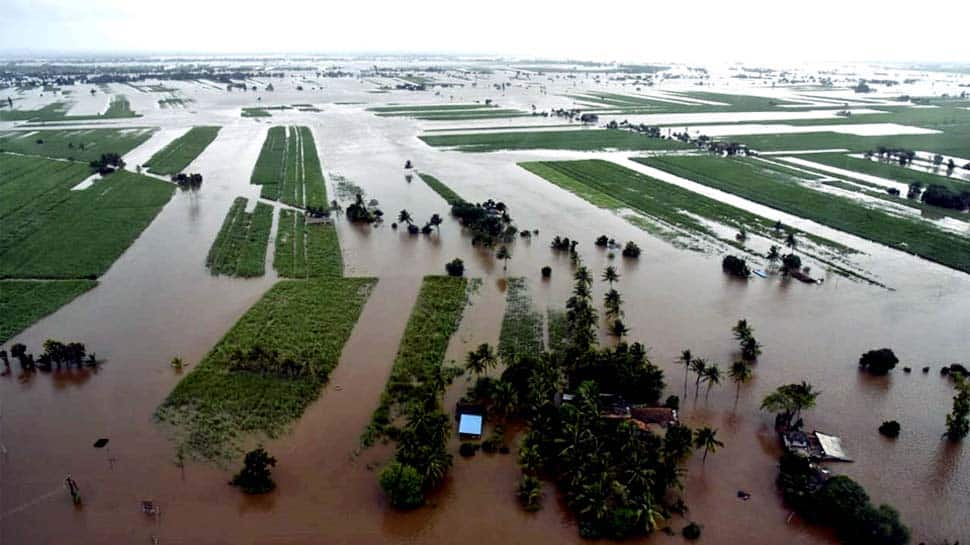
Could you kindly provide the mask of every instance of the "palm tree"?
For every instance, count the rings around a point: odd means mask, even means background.
[[[715,364],[711,365],[706,367],[703,372],[703,379],[707,384],[707,388],[705,398],[705,402],[709,397],[711,387],[720,383],[721,375],[720,368]]]
[[[175,357],[171,360],[170,364],[177,372],[181,372],[184,366],[184,363],[181,357]]]
[[[495,367],[498,363],[496,355],[491,346],[487,343],[483,343],[474,351],[469,352],[466,358],[465,368],[479,376],[484,375],[489,369]]]
[[[439,214],[435,213],[431,217],[428,224],[436,228],[440,235],[440,226],[443,221]]]
[[[706,360],[702,358],[696,358],[691,361],[690,367],[692,371],[696,374],[695,387],[695,402],[699,392],[699,386],[700,382],[703,377],[707,364]]]
[[[772,245],[769,250],[767,257],[769,262],[770,268],[775,268],[777,264],[781,259],[780,247],[776,245]]]
[[[749,361],[756,360],[761,353],[762,353],[761,346],[754,337],[749,337],[741,340],[742,358]]]
[[[753,330],[748,323],[746,319],[740,319],[736,325],[732,327],[732,331],[736,340],[741,341],[748,338],[752,336]]]
[[[606,309],[606,316],[609,318],[617,319],[623,316],[621,308],[622,304],[622,299],[619,293],[614,289],[612,289],[606,293],[604,297],[604,305]]]
[[[610,326],[610,333],[615,336],[621,339],[630,331],[624,323],[623,323],[621,319],[617,318]]]
[[[794,252],[798,244],[794,231],[789,231],[786,237],[785,244],[790,249]]]
[[[818,396],[821,392],[815,391],[812,385],[803,381],[799,384],[789,384],[780,387],[763,399],[761,409],[780,414],[776,418],[776,424],[787,428],[792,426],[793,421],[797,422],[800,418],[800,411],[814,407]]]
[[[718,440],[716,436],[717,430],[709,427],[705,427],[695,431],[694,442],[695,448],[704,449],[704,454],[702,460],[702,464],[706,463],[706,456],[710,453],[716,452],[717,449],[724,446],[724,443]]]
[[[405,224],[410,225],[414,222],[407,210],[402,209],[398,216],[398,221],[401,223],[407,223]]]
[[[608,282],[611,289],[612,289],[613,283],[619,281],[620,276],[615,267],[611,265],[606,268],[602,276],[602,280]]]
[[[496,257],[504,262],[503,270],[507,270],[507,266],[508,260],[512,257],[506,245],[503,245],[497,250]]]
[[[691,350],[687,349],[683,350],[680,358],[680,362],[683,363],[685,369],[684,382],[684,396],[686,399],[687,393],[687,384],[688,374],[691,367],[692,359]]]
[[[745,361],[735,361],[732,365],[730,372],[730,377],[736,385],[736,392],[735,407],[736,407],[739,397],[741,385],[748,382],[752,377],[752,373],[751,369]]]

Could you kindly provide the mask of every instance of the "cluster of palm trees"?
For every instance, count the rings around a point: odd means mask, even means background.
[[[740,319],[732,329],[735,338],[738,342],[741,350],[742,360],[749,362],[755,361],[762,352],[762,347],[755,338],[753,334],[753,328],[748,324],[746,319]]]
[[[684,397],[688,395],[688,378],[692,372],[695,376],[695,393],[694,400],[697,401],[701,384],[706,384],[705,402],[708,398],[711,390],[715,386],[720,384],[723,377],[720,367],[704,358],[693,356],[691,350],[685,349],[678,360],[684,367]],[[750,381],[753,376],[752,370],[748,362],[744,360],[737,360],[731,366],[728,372],[728,376],[736,386],[735,407],[739,399],[741,386]],[[742,340],[742,352],[746,344]],[[741,320],[739,324],[747,322]]]
[[[789,229],[785,236],[784,244],[789,249],[789,253],[783,254],[780,247],[776,245],[771,246],[766,256],[769,262],[769,267],[775,270],[780,262],[782,272],[787,273],[800,270],[801,266],[801,259],[795,252],[799,244],[794,231]],[[780,235],[784,229],[784,227],[781,221],[777,221],[774,226],[776,235]]]
[[[49,338],[43,344],[44,352],[35,359],[33,353],[28,353],[26,345],[18,343],[12,345],[9,355],[6,350],[0,350],[0,357],[5,369],[5,374],[10,372],[10,357],[17,359],[22,372],[59,370],[63,368],[68,369],[74,367],[78,368],[95,366],[99,363],[94,353],[87,354],[85,343],[75,342],[64,343]]]
[[[605,315],[609,323],[608,328],[611,334],[621,339],[630,331],[622,320],[623,315],[622,306],[623,301],[619,292],[613,288],[614,282],[618,282],[621,276],[617,271],[615,267],[611,265],[606,268],[601,279],[609,284],[609,291],[605,294],[604,299]]]
[[[434,213],[423,227],[420,228],[415,224],[412,216],[406,209],[402,209],[398,215],[398,223],[392,223],[392,228],[396,229],[399,223],[406,224],[409,234],[415,235],[421,233],[426,235],[431,234],[432,229],[436,229],[440,235],[440,225],[444,222],[439,214]]]
[[[781,386],[762,400],[761,409],[776,414],[776,427],[783,430],[794,429],[800,429],[803,424],[801,417],[801,411],[815,407],[816,400],[820,393],[809,383],[803,381],[799,383],[795,383]]]

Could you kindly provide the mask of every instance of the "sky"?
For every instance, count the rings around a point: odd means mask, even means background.
[[[0,54],[49,53],[427,53],[499,55],[526,58],[561,58],[625,62],[770,62],[791,65],[819,61],[970,62],[970,42],[960,28],[970,19],[970,2],[963,0],[882,1],[858,0],[815,0],[811,2],[788,2],[776,0],[696,1],[674,0],[669,2],[598,0],[573,1],[497,0],[470,2],[434,0],[352,0],[346,1],[250,0],[0,0]]]

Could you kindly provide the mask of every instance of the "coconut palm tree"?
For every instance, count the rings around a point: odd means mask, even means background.
[[[435,213],[431,217],[428,224],[436,228],[440,235],[440,226],[443,221],[439,214]]]
[[[691,361],[690,368],[696,374],[695,385],[695,403],[699,392],[699,384],[703,377],[707,364],[706,360],[702,358],[696,358]]]
[[[780,251],[780,247],[776,245],[772,245],[768,251],[767,258],[769,262],[769,267],[772,269],[776,268],[777,264],[782,258]]]
[[[731,379],[736,385],[736,391],[735,408],[737,404],[739,397],[741,385],[748,382],[752,377],[752,372],[750,366],[744,361],[734,361],[731,367],[730,374]]]
[[[622,320],[618,318],[610,324],[610,333],[615,336],[622,340],[622,338],[630,331],[627,327],[622,321]]]
[[[702,460],[702,464],[706,463],[706,458],[709,453],[714,453],[719,448],[724,446],[724,443],[717,439],[717,429],[713,429],[709,427],[705,427],[696,430],[694,438],[694,446],[698,449],[704,449],[704,454]]]
[[[175,357],[171,360],[170,364],[177,372],[181,372],[184,366],[184,363],[181,357]]]
[[[793,253],[798,246],[798,242],[795,236],[794,231],[789,231],[785,240],[785,244]]]
[[[496,366],[498,362],[497,357],[491,346],[487,343],[482,343],[477,349],[467,354],[465,368],[479,376],[484,375],[490,369]]]
[[[602,276],[602,280],[608,282],[611,290],[612,290],[614,282],[618,282],[620,278],[619,274],[614,266],[610,265],[605,270]]]
[[[753,330],[748,323],[746,319],[741,319],[732,327],[732,331],[736,340],[741,341],[748,338],[752,336]]]
[[[606,315],[608,318],[617,319],[623,316],[621,308],[622,304],[622,299],[619,293],[614,289],[612,289],[606,293],[604,297],[604,305],[606,309]]]
[[[410,226],[413,222],[413,219],[407,210],[402,209],[398,216],[398,223],[405,223]]]
[[[779,414],[776,418],[776,424],[788,428],[800,419],[800,411],[814,407],[818,396],[821,392],[816,391],[812,385],[803,381],[798,384],[790,384],[781,386],[763,399],[760,409]]]
[[[685,370],[684,379],[684,396],[686,399],[687,393],[688,375],[691,368],[692,358],[691,350],[687,349],[683,350],[680,358],[680,362],[684,365]]]
[[[713,386],[720,383],[721,375],[720,369],[715,363],[706,367],[703,372],[703,380],[707,383],[707,387],[705,397],[705,402],[709,398],[709,394]]]
[[[507,246],[503,245],[497,250],[496,257],[504,262],[503,267],[503,271],[507,271],[507,266],[508,260],[512,257]]]

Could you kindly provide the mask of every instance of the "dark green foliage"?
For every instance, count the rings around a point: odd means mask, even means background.
[[[967,210],[970,206],[970,191],[966,190],[959,192],[950,189],[942,185],[936,184],[931,184],[923,193],[921,197],[922,202],[929,205],[963,211]]]
[[[510,278],[508,282],[508,290],[506,298],[506,307],[502,323],[498,347],[498,355],[507,364],[521,357],[538,358],[543,348],[543,324],[542,315],[533,308],[526,283],[524,278]]]
[[[901,429],[900,425],[897,421],[894,420],[890,421],[885,421],[880,425],[878,429],[879,433],[887,437],[894,438],[898,437],[900,433]]]
[[[462,442],[459,449],[459,454],[463,457],[470,457],[474,456],[479,447],[479,446],[473,443],[467,442]]]
[[[800,257],[793,253],[783,255],[782,260],[782,265],[781,270],[786,274],[800,271],[802,262]]]
[[[557,149],[590,151],[610,148],[628,150],[661,150],[686,148],[686,145],[674,140],[651,138],[628,131],[618,130],[564,130],[560,131],[548,131],[486,132],[470,134],[428,135],[418,137],[430,146],[454,147],[462,152],[486,152],[504,150]]]
[[[459,277],[463,276],[464,272],[464,263],[460,258],[456,258],[450,262],[446,264],[445,268],[448,275],[454,277]]]
[[[730,275],[742,278],[748,278],[751,274],[750,270],[747,265],[745,260],[732,255],[726,255],[722,261],[722,270]]]
[[[317,209],[325,209],[328,204],[324,180],[313,136],[309,128],[304,126],[294,127],[275,126],[270,128],[251,176],[251,184],[262,185],[261,197],[280,201],[292,206]]]
[[[683,528],[681,532],[684,538],[691,540],[695,540],[700,538],[702,530],[701,526],[694,522],[690,522],[688,525]]]
[[[233,486],[238,486],[247,494],[262,494],[267,493],[275,489],[276,485],[272,478],[270,468],[276,466],[276,459],[270,455],[261,447],[246,453],[243,469],[233,477],[229,484]]]
[[[380,475],[380,485],[389,498],[392,506],[401,509],[414,509],[424,504],[424,494],[421,476],[415,468],[408,465],[393,461],[383,469]]]
[[[305,215],[291,210],[281,208],[274,255],[273,266],[281,277],[299,278],[341,277],[343,269],[342,255],[336,230],[332,223],[307,223]]]
[[[215,126],[199,126],[191,129],[184,135],[175,140],[153,155],[145,164],[151,173],[169,175],[180,173],[207,148],[216,137],[221,127]]]
[[[859,366],[873,374],[880,375],[884,375],[894,368],[899,361],[891,349],[887,348],[880,348],[882,349],[871,350],[865,353],[860,357]]]
[[[946,416],[946,436],[952,441],[959,441],[966,437],[970,432],[970,380],[962,373],[951,373],[954,378],[957,392],[953,400],[953,406],[952,411]]]
[[[25,131],[0,132],[0,150],[21,154],[67,159],[86,162],[98,159],[103,153],[115,153],[123,155],[145,142],[153,133],[155,129],[148,128],[138,129],[118,129],[97,128],[93,129],[66,129],[44,130],[41,138],[26,137],[29,133]]]
[[[550,266],[543,266],[541,270],[541,274],[543,278],[547,278],[551,277],[552,270]]]
[[[528,475],[523,475],[518,487],[517,494],[519,500],[523,508],[527,511],[537,511],[541,509],[542,491],[542,483],[538,478]]]
[[[467,202],[442,182],[433,176],[423,173],[419,173],[419,177],[430,187],[444,199],[449,205],[454,206],[466,203]]]
[[[625,245],[622,251],[623,257],[636,259],[641,255],[641,250],[637,244],[632,241],[628,241]]]

